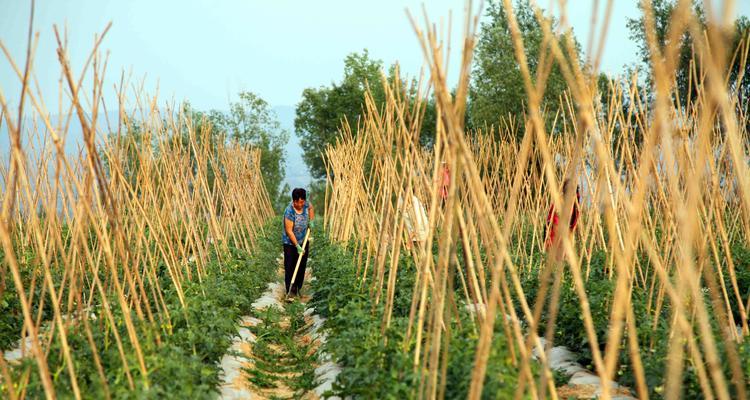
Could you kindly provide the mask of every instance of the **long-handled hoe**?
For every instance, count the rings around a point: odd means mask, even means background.
[[[288,299],[295,281],[302,258],[304,254],[304,248],[305,250],[307,245],[310,233],[310,228],[308,227],[305,237],[302,244],[303,252],[298,255],[298,257],[289,288],[284,299]]]

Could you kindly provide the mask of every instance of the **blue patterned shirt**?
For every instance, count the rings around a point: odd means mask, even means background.
[[[309,204],[305,201],[302,212],[298,214],[291,203],[286,208],[284,214],[284,221],[288,220],[293,222],[293,232],[298,244],[302,246],[309,221]],[[284,224],[282,227],[282,244],[293,245],[286,232]]]

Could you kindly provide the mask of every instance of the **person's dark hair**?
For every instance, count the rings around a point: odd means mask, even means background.
[[[292,192],[292,200],[295,201],[302,199],[302,200],[306,200],[306,193],[305,189],[301,188],[295,188]]]

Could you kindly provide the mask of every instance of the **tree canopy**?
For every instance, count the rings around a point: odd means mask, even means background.
[[[527,96],[520,67],[515,55],[510,27],[507,18],[507,13],[503,5],[495,1],[491,1],[486,10],[487,20],[482,23],[476,48],[469,99],[469,121],[472,127],[482,127],[486,125],[498,125],[502,119],[512,118],[523,122],[527,100]],[[514,10],[522,36],[532,78],[536,76],[542,54],[549,51],[549,47],[543,44],[543,30],[528,0],[516,0]],[[562,74],[558,63],[554,62],[547,79],[542,106],[546,108],[551,119],[559,108],[560,97],[568,86]],[[557,22],[551,20],[553,32]],[[576,53],[581,52],[576,42]],[[522,129],[517,134],[522,135]]]
[[[692,34],[686,31],[681,37],[678,65],[675,72],[676,92],[682,105],[694,100],[697,92],[695,77],[699,77],[703,74],[700,69],[703,64],[697,61]],[[747,100],[750,93],[750,84],[747,79],[738,81],[742,66],[738,57],[730,66],[731,61],[743,38],[747,38],[750,21],[746,16],[740,16],[734,23],[734,29],[727,32],[716,32],[726,36],[726,53],[730,88],[736,91],[740,99],[740,104],[746,107]],[[637,43],[641,67],[648,72],[647,81],[649,86],[653,86],[653,73],[651,59],[651,54],[646,37],[645,18],[642,12],[639,17],[628,19],[627,26],[630,32],[630,39]],[[655,35],[658,47],[663,53],[668,37],[671,19],[677,4],[675,0],[652,0]],[[709,26],[702,2],[693,1],[693,10],[701,28],[705,31]],[[750,65],[745,64],[745,78],[750,72]],[[693,63],[698,69],[695,74],[691,71]],[[643,5],[639,3],[639,9],[643,10]]]
[[[201,124],[197,129],[199,133],[204,129],[209,128],[203,126],[203,121],[209,122],[212,133],[212,139],[222,139],[252,146],[261,150],[261,173],[270,198],[279,206],[280,198],[287,199],[281,191],[281,183],[285,176],[284,166],[285,154],[284,148],[289,138],[289,133],[282,129],[277,116],[267,102],[252,92],[245,91],[238,94],[239,100],[231,103],[228,113],[215,110],[205,112],[199,112],[186,105],[188,111],[193,113],[193,121],[197,121]]]
[[[385,96],[382,81],[383,61],[371,58],[368,51],[364,50],[360,53],[351,53],[344,58],[344,75],[340,82],[333,82],[328,86],[304,89],[302,99],[296,108],[295,129],[300,138],[300,143],[304,152],[303,159],[307,165],[313,178],[319,179],[325,177],[325,168],[320,152],[337,137],[339,129],[344,118],[354,127],[363,110],[363,104],[368,86],[376,104],[384,104]],[[420,139],[423,144],[429,145],[434,138],[435,122],[434,102],[428,99]],[[392,65],[388,72],[388,81],[392,83],[396,77],[396,66]],[[415,91],[406,89],[406,82],[402,81],[409,96],[414,99],[416,95]]]

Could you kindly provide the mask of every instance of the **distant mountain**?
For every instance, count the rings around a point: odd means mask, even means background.
[[[65,143],[64,147],[66,155],[77,155],[80,150],[84,147],[83,132],[79,121],[76,114],[67,122],[67,117],[61,121],[59,115],[51,115],[49,119],[50,124],[56,131],[61,124],[63,132],[65,129],[64,125],[68,123],[67,133],[65,133]],[[36,116],[36,121],[31,117],[26,117],[23,122],[22,131],[26,133],[22,135],[22,148],[27,152],[29,151],[28,134],[31,131],[41,132],[48,135],[35,138],[33,147],[38,148],[44,140],[48,140],[49,145],[52,146],[51,135],[48,134],[46,127],[41,117]],[[108,131],[109,126],[116,130],[118,122],[118,112],[114,111],[106,114],[100,114],[98,117],[97,125],[100,132]],[[0,128],[0,159],[7,159],[10,153],[10,140],[7,126],[4,120]],[[62,131],[57,132],[58,136],[62,136]]]

